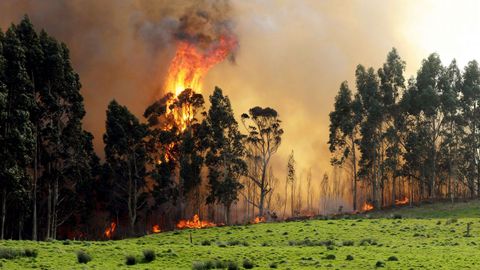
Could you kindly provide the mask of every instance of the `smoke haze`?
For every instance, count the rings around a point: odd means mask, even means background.
[[[97,153],[103,157],[102,135],[104,131],[105,112],[108,102],[114,98],[129,108],[140,118],[144,110],[162,90],[164,76],[174,52],[173,39],[193,39],[204,49],[224,31],[235,31],[240,45],[235,64],[224,62],[214,67],[207,76],[202,93],[209,95],[217,84],[230,97],[236,117],[256,105],[274,107],[280,114],[285,132],[283,142],[278,154],[273,160],[277,175],[283,182],[288,154],[294,149],[300,172],[312,168],[314,183],[318,183],[325,171],[330,171],[328,146],[328,114],[333,107],[334,98],[342,81],[348,80],[351,88],[355,88],[353,77],[355,68],[358,63],[377,68],[383,63],[389,50],[395,46],[407,64],[407,78],[415,73],[421,62],[429,53],[438,52],[446,65],[455,56],[462,67],[469,60],[480,58],[480,4],[476,1],[386,1],[381,0],[363,1],[289,1],[285,0],[219,1],[87,0],[57,1],[1,0],[0,5],[0,27],[5,30],[11,22],[18,23],[24,14],[28,14],[37,29],[44,28],[49,34],[66,43],[71,51],[73,64],[81,79],[87,114],[84,122],[85,128],[94,134]]]

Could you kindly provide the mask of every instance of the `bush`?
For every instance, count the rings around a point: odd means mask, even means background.
[[[78,251],[77,252],[77,259],[78,263],[86,264],[92,260],[91,256],[89,254],[82,250]]]
[[[26,248],[24,252],[25,256],[25,257],[29,257],[36,258],[38,255],[38,251],[34,249],[32,249]]]
[[[275,262],[271,263],[270,263],[269,267],[272,268],[278,268],[278,264]]]
[[[151,261],[155,260],[156,256],[155,252],[153,250],[149,249],[143,251],[144,261],[147,262],[153,262]]]
[[[402,219],[402,215],[397,213],[395,214],[393,214],[392,218],[395,219]]]
[[[385,267],[385,263],[382,261],[377,261],[375,265],[375,267],[380,268],[381,267]]]
[[[203,262],[195,261],[194,263],[193,261],[192,268],[194,270],[205,270],[207,269],[204,264]]]
[[[362,246],[371,245],[375,245],[379,244],[375,241],[377,240],[371,239],[363,239],[361,240],[359,245]]]
[[[346,258],[346,260],[350,260],[348,261],[354,260],[354,257],[351,255],[347,255]]]
[[[21,250],[10,248],[6,248],[0,248],[0,259],[14,259],[14,258],[22,256],[22,254]]]
[[[398,258],[395,256],[391,256],[386,260],[391,261],[398,261]]]
[[[350,240],[345,240],[347,241],[343,241],[342,244],[344,246],[353,246],[354,245],[354,241]]]
[[[325,259],[332,260],[336,259],[336,256],[334,254],[330,254],[326,256]]]
[[[230,270],[238,270],[239,268],[237,263],[232,261],[228,261],[227,264],[227,269]]]
[[[211,244],[212,243],[208,240],[203,240],[201,243],[202,246],[210,246]]]
[[[248,259],[244,259],[243,263],[243,267],[246,269],[252,269],[254,266],[254,264],[250,261]]]
[[[135,265],[137,262],[137,260],[135,256],[131,255],[126,255],[125,260],[126,265]]]

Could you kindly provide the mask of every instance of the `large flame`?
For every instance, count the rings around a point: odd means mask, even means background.
[[[201,92],[202,82],[207,72],[216,64],[224,60],[238,45],[236,38],[232,36],[221,36],[219,40],[207,48],[203,49],[199,48],[196,44],[185,41],[178,41],[176,53],[169,67],[167,78],[165,86],[165,90],[174,93],[176,97],[184,90],[189,88],[197,92]]]
[[[110,226],[106,228],[106,229],[104,233],[104,234],[107,238],[111,239],[111,236],[112,238],[114,231],[115,233],[116,226],[117,226],[115,222],[111,222]]]
[[[195,214],[192,220],[180,220],[176,226],[179,229],[185,229],[189,228],[196,229],[211,227],[214,227],[218,225],[212,222],[206,221],[201,221],[198,215],[199,214]]]
[[[226,59],[238,45],[237,39],[233,36],[224,35],[220,37],[218,41],[212,43],[206,48],[200,48],[197,44],[186,41],[178,41],[176,52],[174,57],[169,67],[165,83],[164,91],[173,93],[176,99],[180,93],[186,89],[190,89],[197,93],[201,93],[203,80],[209,70],[216,64]],[[172,114],[175,121],[182,131],[185,129],[188,122],[194,117],[191,106],[187,106],[176,111],[167,111],[167,114]]]

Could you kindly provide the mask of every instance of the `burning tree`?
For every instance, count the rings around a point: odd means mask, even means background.
[[[263,108],[257,106],[250,109],[248,114],[242,114],[242,122],[248,133],[246,141],[247,143],[247,158],[250,162],[247,177],[250,180],[260,189],[260,194],[258,203],[253,201],[249,202],[255,205],[259,210],[259,217],[264,215],[265,200],[266,196],[271,190],[267,177],[267,171],[272,155],[276,153],[281,143],[281,137],[283,133],[283,130],[280,126],[281,121],[278,117],[278,112],[269,107]]]

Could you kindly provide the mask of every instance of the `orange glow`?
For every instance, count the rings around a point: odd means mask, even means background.
[[[157,223],[156,225],[153,225],[152,230],[153,233],[160,233],[161,231],[160,227]]]
[[[362,207],[362,211],[370,211],[374,209],[374,208],[373,204],[371,204],[367,202],[366,201]]]
[[[259,216],[255,217],[255,218],[253,222],[255,224],[262,223],[266,222],[266,218],[264,217]]]
[[[177,49],[174,57],[169,67],[164,87],[165,91],[170,92],[174,94],[174,100],[180,93],[186,89],[190,89],[197,93],[201,93],[203,80],[208,71],[216,64],[221,62],[227,58],[234,49],[238,46],[238,42],[234,36],[221,36],[219,40],[206,48],[199,48],[197,44],[192,43],[185,41],[179,41],[177,44]],[[176,111],[167,111],[167,114],[173,115],[175,121],[182,131],[185,129],[189,121],[194,118],[192,107],[187,105]],[[170,104],[174,102],[171,100]]]
[[[114,232],[115,232],[116,227],[116,223],[115,222],[111,222],[110,226],[106,228],[104,235],[108,238],[111,239],[111,236],[112,238]]]
[[[395,200],[395,204],[398,205],[405,205],[409,203],[409,199],[406,197],[405,197],[401,200]]]
[[[214,227],[218,225],[217,224],[207,221],[201,221],[198,215],[199,214],[195,214],[192,220],[180,220],[176,226],[179,229],[188,229],[186,228],[197,229],[210,227]]]

